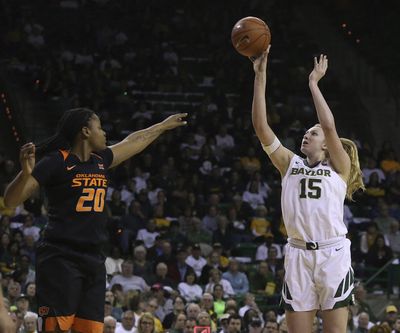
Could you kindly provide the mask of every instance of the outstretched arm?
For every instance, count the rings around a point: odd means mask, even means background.
[[[253,66],[255,72],[254,87],[252,110],[252,120],[255,131],[263,147],[267,147],[273,145],[276,138],[275,134],[269,125],[267,120],[266,95],[266,84],[267,76],[266,72],[267,66],[268,55],[270,47],[268,47],[268,50],[255,60]],[[293,154],[292,152],[280,144],[278,148],[273,152],[269,156],[273,164],[280,172],[282,177],[286,172]]]
[[[336,130],[334,117],[329,107],[318,86],[318,82],[325,74],[328,67],[328,61],[327,56],[321,54],[319,58],[314,57],[314,68],[309,77],[309,85],[319,121],[324,133],[327,146],[333,168],[346,180],[348,178],[350,170],[350,159],[343,147]]]
[[[31,175],[33,168],[35,164],[35,145],[31,142],[22,146],[20,152],[20,162],[22,170],[8,186],[7,186],[4,197],[4,202],[7,207],[15,207],[19,205],[31,196],[35,190],[39,189],[39,184],[35,178]]]
[[[110,167],[114,167],[142,151],[164,132],[167,130],[173,129],[180,126],[186,125],[187,122],[183,120],[187,115],[187,113],[181,113],[170,116],[163,121],[147,128],[142,130],[137,131],[128,135],[125,139],[118,143],[110,147],[112,151],[114,156],[113,161]]]

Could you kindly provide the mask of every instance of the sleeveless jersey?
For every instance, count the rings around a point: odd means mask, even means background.
[[[283,218],[284,222],[289,238],[299,239],[307,242],[314,241],[321,241],[346,235],[347,229],[343,220],[343,207],[347,186],[343,179],[339,176],[327,162],[321,162],[317,165],[313,167],[308,167],[306,161],[297,155],[294,155],[290,162],[288,170],[282,179],[282,187],[281,202]]]
[[[106,227],[107,216],[104,210],[105,201],[108,184],[107,171],[113,160],[112,150],[108,148],[100,152],[92,153],[88,161],[81,162],[77,156],[66,151],[58,151],[48,154],[35,165],[32,175],[45,190],[48,200],[48,214],[49,220],[44,233],[44,241],[63,243],[73,246],[84,247],[97,247],[107,240]]]

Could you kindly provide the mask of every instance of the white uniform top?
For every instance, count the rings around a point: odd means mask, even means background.
[[[281,204],[284,223],[289,237],[307,242],[314,241],[322,241],[347,235],[347,229],[343,220],[343,207],[347,186],[345,182],[333,169],[328,163],[324,162],[312,167],[307,166],[306,161],[297,155],[294,155],[290,162],[288,170],[282,179],[282,185]]]

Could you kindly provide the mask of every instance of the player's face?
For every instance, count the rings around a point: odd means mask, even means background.
[[[325,140],[325,136],[321,127],[319,126],[313,126],[304,134],[301,146],[301,152],[307,156],[311,154],[314,154],[322,151],[326,149]]]
[[[90,130],[90,134],[88,138],[90,144],[93,148],[94,151],[102,150],[106,148],[106,134],[104,130],[102,129],[100,120],[97,115],[95,115],[89,120],[88,125],[88,129]]]

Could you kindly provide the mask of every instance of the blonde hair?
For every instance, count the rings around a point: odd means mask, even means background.
[[[340,138],[340,140],[344,149],[349,156],[351,164],[350,168],[349,177],[347,181],[347,187],[346,198],[353,201],[352,197],[355,192],[360,189],[365,191],[365,188],[362,177],[362,172],[360,167],[357,146],[353,141],[346,138]]]
[[[153,328],[152,332],[154,333],[156,329],[156,325],[155,318],[152,314],[148,312],[144,312],[140,317],[138,321],[137,328],[138,332],[140,333],[142,332],[141,323],[144,319],[147,319],[152,321],[153,323]]]

